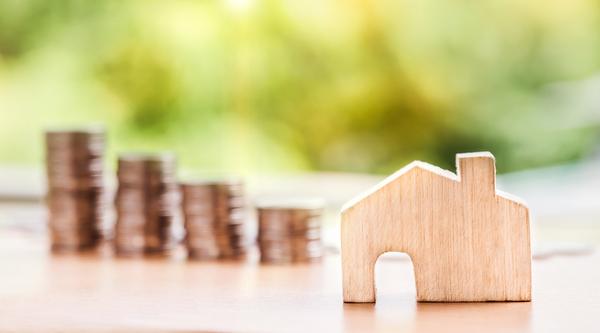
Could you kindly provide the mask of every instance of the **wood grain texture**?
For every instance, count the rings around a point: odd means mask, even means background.
[[[119,259],[106,255],[49,255],[46,235],[22,231],[7,232],[5,227],[0,230],[0,332],[37,333],[45,332],[146,333],[169,332],[336,332],[471,333],[530,333],[597,332],[600,303],[600,252],[581,256],[559,256],[533,262],[534,302],[484,303],[415,303],[414,277],[411,262],[387,253],[376,265],[378,287],[381,291],[376,304],[339,303],[342,293],[340,277],[341,265],[339,255],[327,255],[321,263],[285,266],[259,265],[257,255],[244,262],[190,262],[180,257],[169,259]]]
[[[376,296],[374,267],[378,257],[385,252],[403,252],[409,255],[413,263],[418,301],[437,302],[515,301],[531,301],[531,253],[528,209],[521,201],[495,190],[495,159],[490,153],[457,154],[457,175],[422,162],[414,162],[394,174],[370,191],[347,204],[342,211],[341,235],[343,282],[343,297],[345,302],[375,302]]]

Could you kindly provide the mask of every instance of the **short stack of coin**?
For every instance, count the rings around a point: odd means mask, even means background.
[[[105,141],[105,132],[101,129],[84,129],[80,130],[52,130],[46,131],[46,167],[48,186],[48,190],[46,199],[49,210],[49,219],[48,223],[53,251],[74,251],[87,249],[95,247],[103,237],[110,237],[110,227],[107,223],[106,212],[105,188],[103,174],[103,164]]]
[[[259,233],[258,240],[261,262],[268,263],[285,263],[318,261],[322,256],[323,250],[321,240],[321,230],[323,210],[323,203],[319,200],[292,200],[287,202],[281,201],[263,202],[257,204]]]
[[[245,257],[247,249],[247,237],[245,237],[245,226],[246,218],[243,189],[243,183],[238,180],[213,180],[209,181],[183,182],[181,188],[183,196],[183,210],[186,234],[186,243],[189,259],[233,259]]]
[[[115,237],[115,248],[118,255],[133,256],[144,254],[169,254],[174,250],[178,242],[175,231],[179,216],[180,193],[176,179],[176,157],[168,152],[160,154],[124,154],[119,156],[117,176],[119,184],[115,202],[117,217]]]

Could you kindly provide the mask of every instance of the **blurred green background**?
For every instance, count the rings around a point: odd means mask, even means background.
[[[500,172],[568,162],[587,156],[595,150],[600,134],[597,118],[579,113],[578,98],[563,99],[561,86],[594,78],[600,67],[600,2],[589,0],[452,1],[412,0],[350,1],[328,0],[132,1],[0,0],[0,164],[41,164],[43,160],[42,130],[47,127],[99,123],[107,125],[110,157],[123,150],[175,149],[186,168],[248,172],[319,170],[388,173],[417,158],[451,169],[455,152],[489,150],[496,155]]]

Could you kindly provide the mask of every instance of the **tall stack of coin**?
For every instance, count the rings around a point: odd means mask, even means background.
[[[258,241],[261,261],[265,263],[284,263],[316,261],[322,257],[321,229],[323,210],[323,203],[319,200],[294,200],[286,202],[278,201],[257,203],[259,228]]]
[[[186,182],[181,184],[183,196],[183,210],[185,222],[186,242],[189,257],[193,259],[240,258],[245,256],[247,249],[247,239],[245,235],[245,228],[246,216],[244,204],[243,183],[237,180],[212,180],[214,181]]]
[[[80,130],[52,130],[46,131],[46,168],[48,184],[48,190],[46,199],[49,210],[49,218],[48,225],[51,237],[52,249],[56,251],[72,251],[92,248],[105,236],[109,236],[110,230],[105,214],[106,210],[105,189],[103,175],[103,162],[105,143],[105,132],[101,129],[84,129]]]
[[[117,176],[119,185],[115,201],[117,216],[115,239],[115,248],[118,255],[168,254],[177,246],[177,239],[175,229],[179,214],[180,195],[176,177],[176,157],[168,152],[160,154],[126,154],[119,156]]]

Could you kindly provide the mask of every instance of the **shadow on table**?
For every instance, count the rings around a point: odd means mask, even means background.
[[[494,302],[472,303],[421,303],[402,297],[398,299],[383,298],[375,304],[366,304],[352,303],[343,305],[344,327],[349,331],[391,331],[414,332],[487,332],[530,332],[532,302]]]

